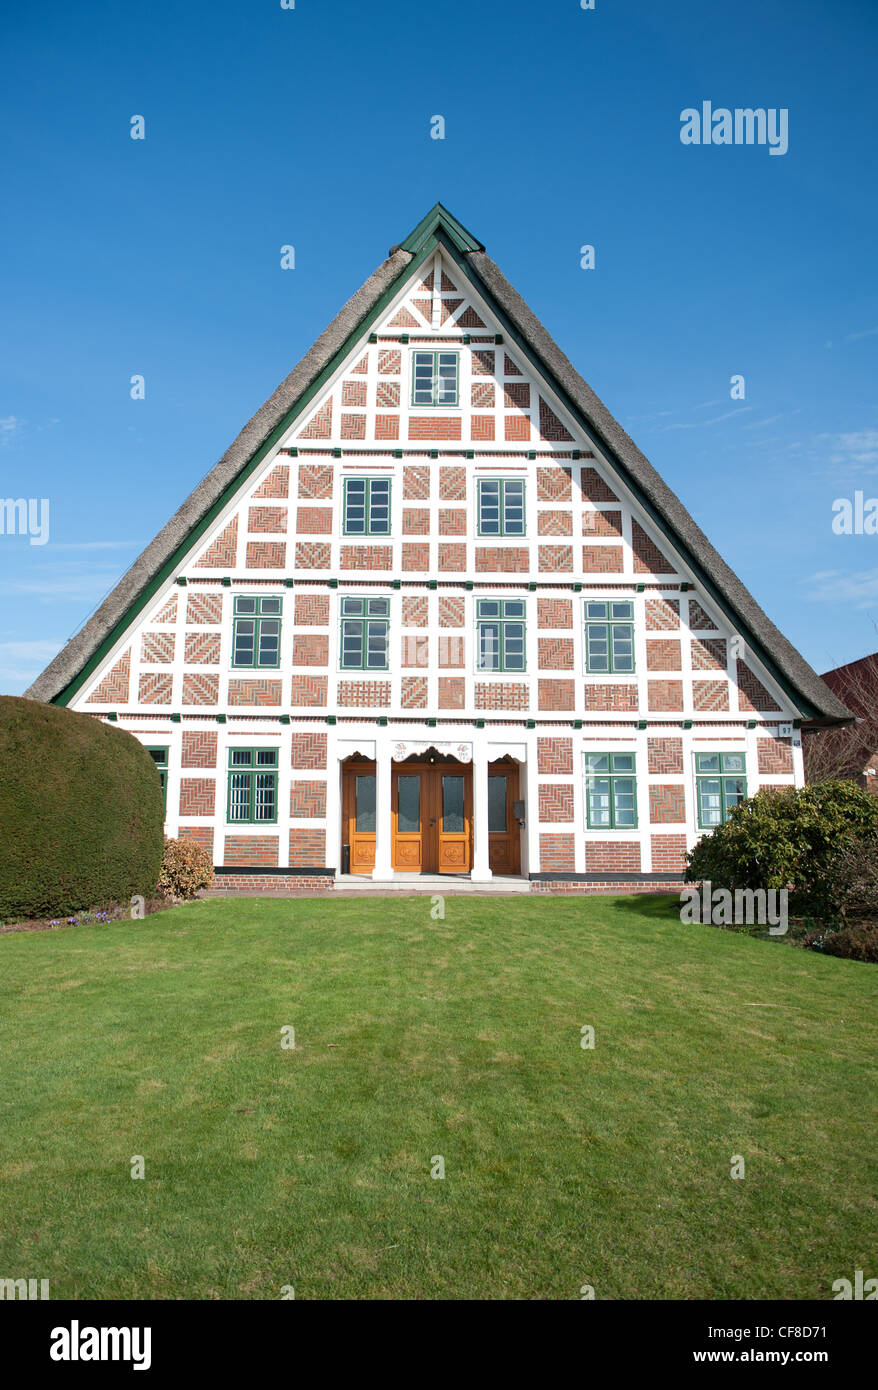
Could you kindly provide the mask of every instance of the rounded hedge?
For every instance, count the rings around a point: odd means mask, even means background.
[[[23,698],[0,696],[0,921],[38,919],[128,900],[136,893],[150,898],[155,892],[162,860],[164,807],[159,776],[151,756],[134,736],[85,714]]]

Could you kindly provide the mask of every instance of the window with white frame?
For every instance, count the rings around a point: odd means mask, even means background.
[[[589,829],[632,829],[637,827],[636,774],[635,753],[596,752],[585,754],[586,820]]]
[[[725,823],[734,807],[747,797],[746,768],[745,754],[740,752],[695,753],[696,794],[698,825],[700,829],[712,829]]]
[[[344,670],[388,670],[390,598],[343,597],[340,602],[340,667]]]
[[[478,599],[476,603],[476,663],[478,671],[523,672],[526,668],[526,653],[525,646],[526,628],[525,617],[526,609],[524,600],[498,599]]]
[[[390,504],[391,482],[389,478],[377,478],[358,477],[344,479],[343,498],[343,529],[345,535],[390,535]]]
[[[525,479],[509,479],[497,478],[478,480],[478,535],[483,536],[525,536]]]

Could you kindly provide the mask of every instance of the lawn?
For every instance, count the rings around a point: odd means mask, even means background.
[[[696,925],[682,926],[663,898],[478,899],[447,897],[445,921],[430,917],[430,898],[205,900],[137,921],[0,937],[0,1277],[49,1277],[53,1298],[269,1298],[294,1285],[296,1298],[577,1299],[588,1284],[599,1298],[831,1298],[833,1280],[875,1271],[875,1027],[878,969]],[[733,1155],[744,1157],[746,1177],[730,1178]],[[582,1025],[595,1028],[595,1048],[581,1047]],[[295,1051],[281,1047],[282,1028],[295,1028]],[[130,1177],[135,1154],[145,1160],[145,1178]],[[444,1158],[445,1178],[430,1177],[435,1155]]]

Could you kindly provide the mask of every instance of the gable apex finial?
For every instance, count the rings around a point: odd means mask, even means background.
[[[404,241],[392,250],[402,249],[414,254],[420,251],[431,238],[436,239],[441,234],[460,252],[464,254],[476,251],[484,251],[485,247],[445,208],[441,202],[437,201]]]

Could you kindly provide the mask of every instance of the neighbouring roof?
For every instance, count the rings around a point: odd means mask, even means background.
[[[840,699],[844,700],[851,712],[874,723],[878,718],[878,653],[874,653],[826,672],[820,678]]]
[[[63,702],[69,688],[117,642],[125,623],[158,583],[173,574],[178,555],[207,524],[215,508],[230,495],[244,470],[254,466],[284,433],[293,414],[303,409],[343,358],[353,337],[365,331],[390,297],[439,244],[470,278],[518,343],[630,487],[656,523],[667,533],[690,565],[697,580],[729,616],[739,632],[755,649],[806,718],[823,724],[850,720],[847,708],[774,625],[699,529],[694,519],[579,374],[477,240],[438,202],[403,243],[397,246],[351,298],[293,370],[245,426],[224,455],[135,562],[89,620],[27,690],[29,698]]]

